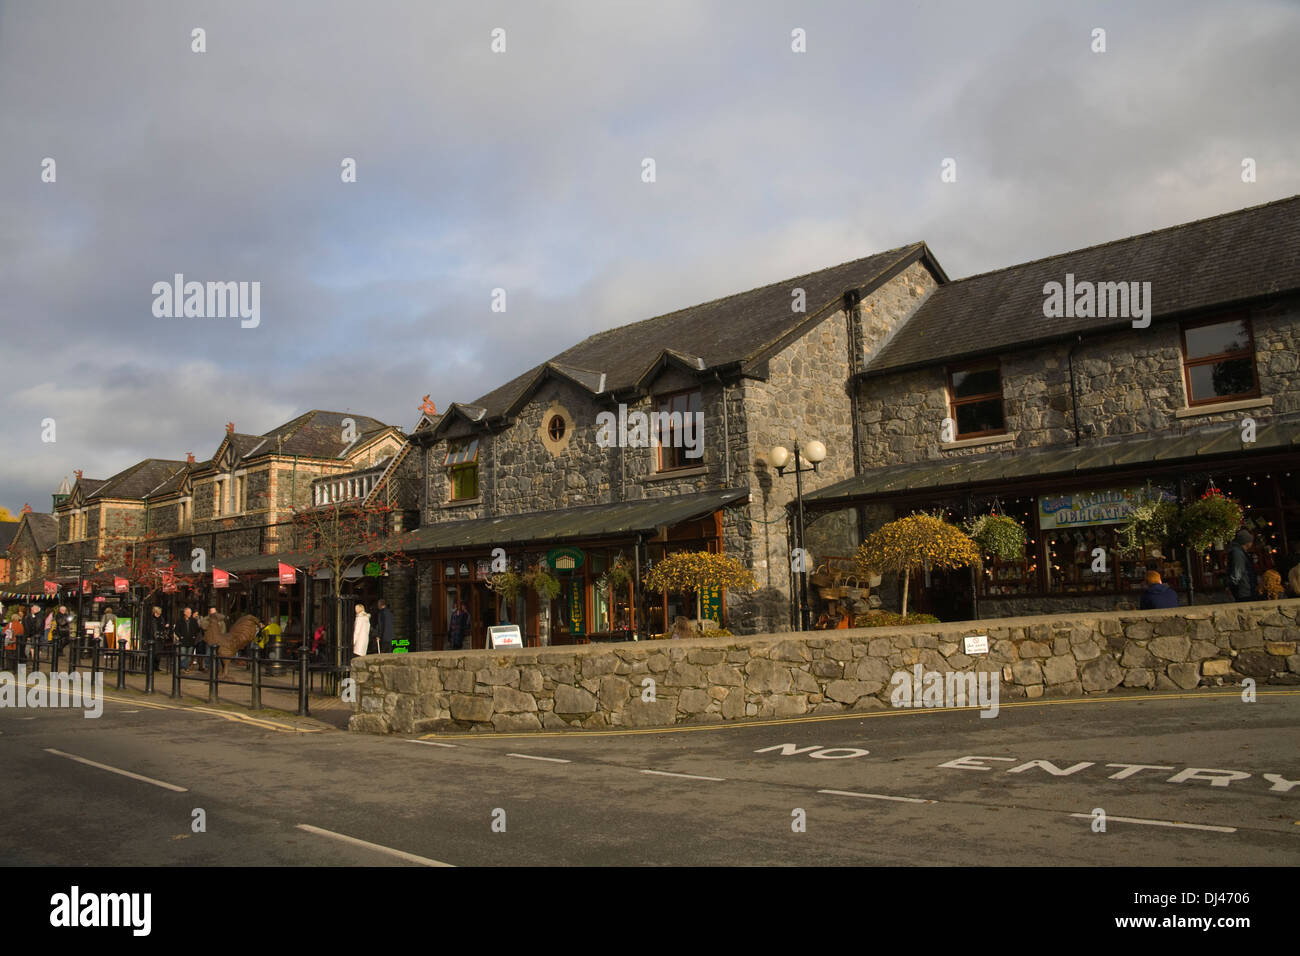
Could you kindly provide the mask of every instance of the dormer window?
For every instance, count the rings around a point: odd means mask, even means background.
[[[479,441],[476,437],[449,441],[445,462],[451,487],[451,500],[456,501],[476,499],[479,495],[478,488],[478,466],[477,462]]]

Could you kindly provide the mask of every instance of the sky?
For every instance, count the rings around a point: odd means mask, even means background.
[[[261,434],[313,407],[366,414],[410,431],[426,393],[439,407],[477,397],[595,332],[924,239],[952,279],[1300,193],[1300,107],[1297,102],[1300,1],[1286,0],[1069,2],[658,0],[654,3],[397,0],[282,2],[0,0],[0,328],[5,356],[0,423],[0,506],[46,511],[63,476],[106,478],[145,457],[210,457],[226,427]],[[260,282],[259,324],[246,328],[238,317],[156,316],[154,283],[184,280]],[[1245,157],[1255,159],[1256,182],[1241,181]],[[956,181],[942,182],[942,162],[955,159]],[[505,312],[493,312],[493,289],[505,289]],[[344,160],[355,160],[355,182],[344,182]],[[654,159],[654,182],[643,181],[644,159]]]

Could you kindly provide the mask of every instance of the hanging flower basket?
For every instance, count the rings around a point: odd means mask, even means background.
[[[989,514],[979,516],[965,526],[967,533],[983,552],[1003,561],[1017,561],[1023,559],[1024,553],[1025,530],[1018,522],[1006,515]]]
[[[1243,514],[1241,506],[1234,500],[1225,496],[1214,487],[1197,501],[1184,508],[1180,526],[1189,546],[1196,551],[1204,551],[1217,541],[1231,540],[1241,525]]]

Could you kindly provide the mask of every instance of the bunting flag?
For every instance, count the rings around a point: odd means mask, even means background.
[[[296,583],[296,570],[293,566],[280,562],[278,566],[279,570],[279,583],[283,585],[290,585]]]
[[[213,579],[212,583],[214,588],[228,588],[229,584],[229,573],[221,570],[214,566],[212,571]]]
[[[48,596],[57,594],[58,586],[56,582],[45,580],[43,583],[44,594]]]
[[[127,593],[129,589],[129,584],[127,579],[122,577],[114,577],[114,589],[116,593]]]

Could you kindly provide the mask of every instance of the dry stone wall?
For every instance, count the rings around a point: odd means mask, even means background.
[[[360,657],[352,663],[359,696],[350,729],[373,733],[409,733],[445,730],[501,732],[579,728],[641,727],[890,708],[891,677],[899,671],[998,673],[1001,699],[1106,693],[1123,688],[1182,690],[1242,681],[1300,683],[1300,600],[1211,607],[1005,619],[954,624],[537,649],[425,653]],[[965,656],[961,638],[977,634],[988,635],[989,654]]]

